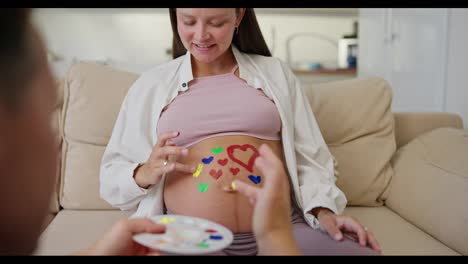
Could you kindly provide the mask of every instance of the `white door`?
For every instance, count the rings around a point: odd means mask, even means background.
[[[387,37],[388,17],[387,13],[389,9],[377,8],[368,9],[364,8],[359,10],[358,49],[358,76],[363,77],[376,76],[381,77],[389,81],[390,77],[391,53]]]
[[[363,71],[359,71],[360,76],[378,75],[388,80],[393,89],[393,111],[443,111],[446,71],[447,35],[447,9],[428,9],[392,9],[366,10],[364,19],[359,22],[364,31],[359,36],[360,43],[367,43],[375,49],[381,48],[383,55],[370,54],[365,56],[367,46],[360,47],[359,54],[363,61],[359,60],[359,65],[364,67]],[[380,25],[381,32],[377,33],[377,29],[366,31],[366,28],[378,27]],[[368,66],[379,64],[377,60],[381,60],[381,65],[373,68]],[[377,41],[376,36],[383,39]],[[374,36],[369,36],[372,32]]]

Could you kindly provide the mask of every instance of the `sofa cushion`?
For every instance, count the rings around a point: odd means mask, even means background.
[[[64,87],[64,101],[62,113],[63,135],[62,154],[60,205],[67,209],[109,209],[113,208],[99,197],[99,171],[102,154],[109,139],[122,102],[133,82],[137,79],[138,75],[118,70],[105,66],[92,63],[77,63],[72,66],[67,75]]]
[[[409,221],[462,254],[468,254],[468,231],[465,226],[468,221],[468,207],[466,203],[468,199],[468,132],[460,129],[448,128],[439,128],[421,135],[411,141],[397,152],[392,162],[395,172],[390,188],[389,194],[386,204],[393,210]]]
[[[383,255],[459,255],[459,254],[424,232],[384,206],[380,207],[346,207],[345,214],[352,216],[357,219],[373,233],[378,241],[382,249]]]
[[[391,109],[392,94],[391,89],[385,80],[378,78],[365,78],[319,84],[311,87],[304,87],[322,133],[332,153],[338,162],[338,172],[337,185],[342,189],[348,200],[348,205],[356,205],[377,206],[382,205],[385,198],[385,191],[393,174],[390,160],[396,149],[394,130],[394,121]]]
[[[63,179],[62,189],[60,201],[62,207],[66,209],[115,209],[99,196],[99,171],[101,158],[105,150],[105,146],[99,146],[75,142],[73,141],[67,144],[67,154],[63,162],[63,172],[65,176]]]
[[[66,140],[72,140],[90,144],[105,146],[108,142],[123,100],[126,95],[129,88],[138,77],[139,75],[123,71],[120,71],[110,67],[91,63],[79,63],[72,66],[67,76],[67,83],[65,88],[64,135]]]
[[[406,221],[385,207],[347,207],[344,213],[354,216],[375,233],[385,255],[456,255],[457,253]],[[35,255],[67,255],[85,249],[94,242],[116,222],[120,219],[128,216],[123,211],[111,211],[61,210],[41,236],[38,249],[36,250]]]
[[[444,127],[463,128],[463,120],[458,114],[445,112],[398,112],[394,113],[395,123],[395,133],[397,148],[399,148],[412,140],[421,134],[431,131],[434,129]]]
[[[37,255],[69,255],[85,249],[94,243],[120,219],[128,217],[123,211],[111,211],[61,210],[42,234],[39,240],[39,244],[34,254]]]

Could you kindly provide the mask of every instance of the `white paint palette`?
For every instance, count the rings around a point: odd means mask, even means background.
[[[208,220],[199,218],[179,215],[160,215],[151,217],[154,222],[166,225],[166,232],[163,234],[153,234],[145,233],[136,235],[132,238],[137,242],[147,247],[165,252],[178,254],[191,255],[207,254],[219,251],[229,246],[233,240],[233,235],[230,230],[223,226]]]

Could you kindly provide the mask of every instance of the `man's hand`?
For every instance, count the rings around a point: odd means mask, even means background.
[[[255,165],[265,177],[265,183],[263,187],[259,188],[238,180],[234,180],[235,189],[248,198],[254,207],[253,218],[253,228],[259,248],[259,254],[274,255],[274,254],[287,255],[299,255],[300,251],[293,236],[290,216],[291,208],[287,174],[281,161],[267,145],[262,145],[259,149],[259,157],[256,158]]]
[[[159,251],[155,251],[135,242],[132,237],[137,234],[142,233],[165,233],[165,226],[155,223],[149,219],[145,218],[141,218],[139,219],[125,219],[118,222],[98,241],[86,251],[79,253],[85,255],[159,255]]]

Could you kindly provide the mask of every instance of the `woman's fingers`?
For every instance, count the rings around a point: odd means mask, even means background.
[[[368,239],[368,243],[372,249],[377,250],[375,251],[381,252],[381,248],[379,244],[374,236],[372,232],[367,230]]]
[[[171,131],[162,134],[158,136],[158,141],[155,146],[155,148],[160,148],[166,145],[166,141],[172,138],[173,138],[177,137],[180,133],[176,131]]]
[[[327,232],[332,238],[338,241],[340,241],[343,239],[343,235],[338,226],[337,225],[337,224],[333,217],[325,217],[321,219],[320,224]]]
[[[157,149],[155,155],[156,153],[156,158],[160,158],[161,159],[166,160],[167,156],[172,155],[179,156],[181,155],[186,156],[188,153],[188,149],[182,147],[170,146],[164,146],[164,147]]]
[[[196,168],[193,166],[188,165],[176,162],[174,163],[167,163],[166,165],[159,168],[157,169],[160,170],[160,175],[167,174],[173,172],[194,173]]]
[[[176,161],[175,166],[173,171],[188,173],[194,173],[197,167],[184,164],[178,163]]]
[[[359,242],[360,245],[365,246],[367,243],[367,233],[362,225],[357,222],[354,218],[347,216],[343,216],[339,217],[338,225],[341,226],[340,229],[346,229],[343,231],[347,232],[351,232],[356,234],[358,238]]]
[[[232,187],[239,192],[245,196],[254,204],[257,198],[257,196],[261,190],[259,188],[249,185],[246,183],[239,180],[235,180]]]

